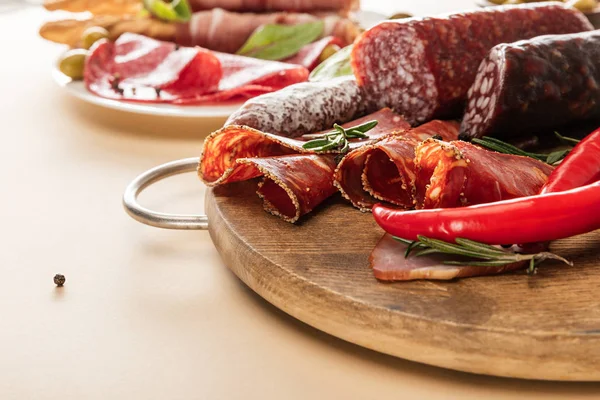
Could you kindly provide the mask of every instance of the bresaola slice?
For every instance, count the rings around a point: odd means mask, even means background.
[[[307,80],[308,70],[301,66],[212,52],[199,48],[179,47],[172,43],[155,40],[141,35],[125,33],[115,43],[104,40],[99,42],[94,46],[86,60],[84,79],[87,87],[90,91],[102,97],[121,100],[166,103],[195,104],[230,100],[234,98],[244,98],[280,89],[285,86]]]
[[[554,167],[533,158],[493,152],[463,141],[444,142],[430,138],[416,147],[415,152],[416,177],[415,192],[416,208],[421,209],[460,207],[534,195],[538,193],[547,180]]]
[[[205,139],[198,169],[199,176],[207,185],[211,186],[249,179],[261,175],[253,166],[238,162],[239,159],[248,158],[277,156],[298,153],[311,154],[312,150],[306,150],[301,146],[307,141],[287,137],[266,132],[246,126],[230,125],[214,132]],[[357,125],[372,120],[378,120],[378,125],[367,133],[370,139],[375,139],[396,130],[409,128],[405,120],[388,109],[383,109],[377,112],[341,125],[347,127]],[[370,140],[359,140],[351,143],[351,149],[367,144]]]
[[[489,267],[475,266],[462,266],[446,265],[442,262],[447,259],[447,255],[430,255],[419,257],[411,256],[406,259],[405,254],[407,245],[397,241],[389,234],[385,234],[376,245],[369,258],[370,265],[376,278],[383,281],[404,281],[421,279],[438,280],[449,280],[457,278],[491,275],[522,269],[527,265],[527,261],[500,266]]]
[[[334,182],[344,197],[351,201],[353,205],[363,211],[369,211],[376,202],[383,200],[407,208],[413,208],[413,191],[415,171],[414,165],[415,147],[422,141],[438,134],[445,140],[455,140],[458,135],[458,124],[453,121],[441,121],[435,120],[415,128],[396,132],[371,145],[365,146],[348,153],[342,160],[336,169]]]

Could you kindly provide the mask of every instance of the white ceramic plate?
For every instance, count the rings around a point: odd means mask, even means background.
[[[60,72],[56,66],[54,66],[53,73],[53,77],[59,86],[63,88],[71,95],[86,102],[108,108],[133,113],[160,116],[168,116],[186,118],[226,118],[239,108],[242,103],[222,105],[183,106],[179,105],[163,104],[141,103],[113,100],[100,97],[88,91],[82,81],[73,81],[68,77]]]

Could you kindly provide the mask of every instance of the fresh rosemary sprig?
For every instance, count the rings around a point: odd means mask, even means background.
[[[501,153],[517,155],[530,157],[552,165],[556,164],[569,154],[572,147],[567,149],[559,150],[547,154],[541,153],[537,153],[527,152],[512,145],[495,138],[485,136],[481,138],[473,138],[472,142],[481,146]],[[563,136],[556,132],[555,134],[561,142],[572,145],[579,143],[579,140]]]
[[[316,152],[320,152],[335,151],[341,153],[346,153],[349,149],[349,139],[362,138],[360,139],[368,138],[366,132],[372,129],[379,123],[376,119],[362,124],[348,128],[344,128],[338,124],[334,124],[334,130],[321,135],[305,135],[304,138],[315,138],[303,144],[303,148],[312,150]]]
[[[431,254],[445,254],[461,256],[469,258],[465,260],[447,260],[442,263],[447,265],[470,266],[480,266],[484,267],[493,266],[502,266],[521,261],[529,261],[528,273],[535,273],[536,263],[551,259],[558,260],[572,266],[571,262],[555,254],[548,252],[541,252],[533,254],[521,254],[479,242],[466,239],[458,238],[454,241],[457,243],[451,243],[419,235],[417,241],[412,241],[393,236],[395,240],[408,245],[405,255],[407,258],[412,252],[415,257]]]

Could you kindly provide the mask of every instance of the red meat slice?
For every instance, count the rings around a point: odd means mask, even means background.
[[[333,36],[328,36],[305,46],[295,55],[285,60],[288,63],[301,65],[311,71],[319,64],[319,57],[326,47],[330,45],[336,45],[340,47],[345,46],[342,40]]]
[[[199,48],[179,47],[172,43],[155,40],[141,35],[127,33],[120,36],[116,42],[101,41],[92,49],[86,61],[85,72],[85,84],[90,91],[102,97],[121,100],[163,103],[196,104],[246,98],[277,90],[289,85],[308,80],[308,70],[300,66],[214,52]]]

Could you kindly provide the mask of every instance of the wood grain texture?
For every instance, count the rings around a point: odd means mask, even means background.
[[[374,350],[418,362],[475,373],[532,379],[600,381],[600,231],[554,243],[551,249],[575,262],[575,268],[546,262],[533,277],[520,272],[498,276],[472,278],[447,282],[417,281],[380,284],[372,275],[366,259],[382,233],[369,214],[359,213],[336,195],[295,226],[263,212],[261,200],[255,195],[256,181],[250,181],[209,189],[205,205],[210,222],[210,234],[225,262],[241,280],[272,304],[309,325],[345,340]]]

